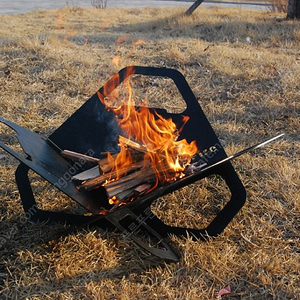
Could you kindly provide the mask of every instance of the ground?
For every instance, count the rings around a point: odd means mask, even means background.
[[[0,155],[0,299],[216,299],[219,290],[230,285],[231,293],[226,299],[300,299],[300,254],[299,231],[300,207],[299,191],[300,143],[299,131],[300,121],[300,55],[299,51],[300,27],[299,22],[283,20],[284,15],[266,12],[212,8],[208,9],[200,8],[190,17],[183,17],[184,9],[85,9],[69,7],[63,10],[41,11],[11,16],[1,16],[0,41],[0,98],[1,116],[33,131],[47,136],[87,100],[118,70],[129,65],[139,65],[175,68],[183,73],[228,154],[232,154],[255,143],[284,132],[283,138],[264,148],[240,157],[232,163],[247,190],[247,201],[243,208],[220,236],[205,242],[184,238],[170,237],[173,247],[182,255],[179,263],[169,263],[153,258],[117,232],[104,232],[95,226],[57,237],[66,230],[62,224],[31,224],[24,216],[14,177],[17,161],[1,150]],[[208,223],[228,199],[228,190],[220,177],[210,177],[159,199],[153,205],[153,211],[168,224],[201,228]],[[78,211],[77,205],[35,175],[31,175],[40,207],[48,209]],[[161,99],[153,99],[156,105],[175,111],[181,110],[183,103],[171,90],[161,93]],[[1,140],[17,149],[17,142],[9,130],[1,124]]]

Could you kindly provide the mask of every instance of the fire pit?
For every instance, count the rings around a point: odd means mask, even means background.
[[[47,138],[30,131],[2,118],[0,121],[13,129],[26,156],[22,156],[0,141],[0,146],[20,161],[16,174],[16,180],[25,212],[29,213],[31,221],[60,221],[78,225],[93,223],[102,228],[117,228],[146,250],[155,255],[164,259],[177,261],[178,257],[164,239],[170,234],[188,236],[202,239],[220,234],[244,204],[246,196],[245,190],[217,137],[181,72],[171,69],[134,66],[125,68],[115,75],[93,96],[81,106],[78,110]],[[149,146],[148,142],[130,134],[130,130],[126,127],[130,120],[143,111],[143,107],[135,107],[134,117],[128,106],[120,112],[117,108],[109,107],[106,102],[113,91],[128,78],[136,74],[168,78],[173,81],[186,104],[186,108],[183,113],[171,113],[164,109],[149,108],[147,112],[157,125],[169,119],[172,135],[161,143],[168,146]],[[231,193],[231,197],[229,201],[206,228],[196,229],[174,227],[166,225],[152,213],[150,206],[154,200],[176,190],[212,174],[217,174],[223,178]],[[81,205],[91,214],[90,216],[48,211],[37,208],[36,202],[28,176],[29,169],[34,171]],[[157,239],[159,244],[151,246],[139,238],[137,232],[141,229]],[[124,150],[126,160],[130,152],[130,160],[126,168],[118,163],[118,156]],[[175,148],[172,160],[167,159],[169,148]],[[168,144],[171,139],[172,147]],[[158,136],[163,136],[162,131]],[[108,166],[108,171],[104,168]]]

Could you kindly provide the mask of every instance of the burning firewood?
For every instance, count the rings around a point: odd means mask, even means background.
[[[126,138],[126,137],[119,135],[119,142],[122,143],[128,147],[133,149],[139,152],[146,153],[146,152],[150,152],[147,148],[147,147],[131,140]]]
[[[122,136],[119,136],[119,140],[120,144],[125,145],[123,149],[132,160],[133,162],[129,165],[120,167],[116,162],[118,154],[112,155],[98,161],[99,167],[97,166],[74,176],[73,180],[83,180],[79,187],[80,190],[90,191],[101,186],[105,188],[109,200],[110,199],[115,199],[116,203],[122,203],[138,197],[156,185],[169,180],[170,176],[176,178],[176,172],[169,166],[163,153],[157,153],[138,143]],[[157,161],[154,166],[148,156],[149,153],[156,154]]]
[[[95,178],[100,176],[104,174],[106,174],[105,176],[111,171],[113,167],[114,167],[112,163],[110,163],[108,158],[98,159],[98,166],[95,166],[85,171],[79,173],[72,177],[72,180],[76,180],[83,181]],[[134,159],[139,159],[139,162],[133,165],[133,168],[140,167],[143,165],[142,161],[142,157],[139,155],[134,155],[134,153],[131,154]],[[117,154],[113,154],[115,155],[111,155],[111,156],[113,160],[116,158]],[[114,173],[110,175],[114,176]],[[119,172],[122,173],[122,172],[123,171]]]
[[[108,157],[105,158],[101,159],[100,159],[98,163],[100,168],[102,172],[102,173],[106,173],[110,171],[111,171],[112,167],[113,169],[113,164],[111,163],[110,162]],[[109,154],[112,160],[114,160],[117,156],[117,154],[112,154],[114,155]]]
[[[149,191],[152,186],[151,184],[147,183],[146,183],[138,186],[133,189],[125,191],[122,192],[115,196],[116,199],[118,199],[116,204],[108,211],[111,212],[118,208],[118,207],[127,203],[135,199]]]
[[[96,162],[97,162],[98,165],[79,173],[72,177],[72,180],[76,180],[83,181],[91,179],[97,177],[99,177],[101,174],[109,172],[112,168],[114,166],[108,162],[110,161],[106,158],[102,158],[104,159],[96,159],[91,161]],[[82,154],[76,153],[75,157],[77,158],[83,156]],[[115,159],[117,155],[118,154],[115,154],[110,156],[114,159]],[[67,154],[68,158],[74,157],[73,152],[71,156],[70,157],[68,152]],[[64,156],[66,151],[67,150],[64,150],[62,156]],[[102,155],[105,153],[101,153]]]
[[[167,158],[166,146],[172,145],[172,137],[168,136],[167,144],[162,144],[154,151],[150,146],[134,141],[123,136],[119,136],[120,153],[112,154],[108,153],[106,158],[96,160],[98,165],[90,169],[73,176],[72,180],[79,180],[83,182],[79,185],[79,190],[89,191],[99,188],[101,185],[106,191],[110,204],[114,204],[112,210],[124,203],[131,201],[137,198],[158,185],[170,181],[175,180],[180,177],[181,171],[177,171],[184,169],[184,166],[188,164],[189,160],[184,153],[179,155],[181,147],[182,146],[178,144],[173,145],[172,159],[169,162]],[[82,156],[75,153],[71,153],[71,157],[77,158]],[[178,136],[174,134],[173,138],[175,143]],[[70,156],[70,152],[66,154]]]
[[[129,175],[123,177],[118,180],[108,183],[104,186],[109,197],[110,198],[122,192],[123,191],[132,189],[140,185],[148,182],[149,181],[153,183],[155,183],[156,180],[154,172],[149,166],[148,168],[144,168]]]
[[[130,166],[122,168],[106,173],[94,178],[84,182],[80,185],[80,188],[89,191],[96,188],[100,186],[104,183],[108,181],[113,180],[123,175],[133,171],[138,170],[143,167],[144,163],[143,161],[139,161],[139,162],[132,163]]]

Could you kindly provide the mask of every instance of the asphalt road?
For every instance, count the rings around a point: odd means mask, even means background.
[[[32,11],[39,9],[54,9],[63,8],[69,6],[88,7],[92,7],[92,0],[24,0],[0,0],[0,14],[17,14],[24,13]],[[156,0],[148,1],[150,0],[127,0],[123,1],[117,0],[107,0],[107,7],[187,7],[191,6],[193,1],[174,1],[166,0],[162,1]],[[237,7],[241,8],[254,9],[268,9],[265,5],[261,4],[249,3],[242,3],[241,1],[235,2],[229,2],[206,1],[200,5],[203,6]],[[96,2],[102,0],[95,0]]]

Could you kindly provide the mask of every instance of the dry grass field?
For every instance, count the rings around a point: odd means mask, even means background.
[[[285,131],[285,137],[261,149],[236,159],[233,164],[247,191],[247,200],[245,206],[219,237],[205,242],[184,238],[169,237],[182,258],[179,263],[168,263],[152,257],[117,232],[105,232],[95,227],[86,228],[57,238],[58,233],[64,232],[65,226],[57,224],[34,224],[24,221],[24,215],[14,177],[17,161],[0,149],[0,299],[218,299],[217,292],[229,285],[232,292],[223,299],[300,299],[300,177],[300,23],[283,20],[284,15],[266,12],[214,8],[208,9],[200,8],[190,17],[182,17],[184,9],[82,9],[77,7],[54,11],[38,11],[22,15],[0,16],[0,116],[38,133],[48,136],[88,99],[118,70],[128,65],[154,66],[175,68],[183,73],[222,143],[228,155]],[[197,227],[205,225],[228,198],[228,191],[221,180],[216,177],[203,180],[159,199],[153,205],[153,209],[166,223]],[[40,207],[56,210],[78,211],[77,205],[32,173],[33,183]],[[165,92],[157,102],[171,110],[180,108],[180,101],[169,97]],[[12,147],[17,147],[15,137],[1,124],[0,139]]]

